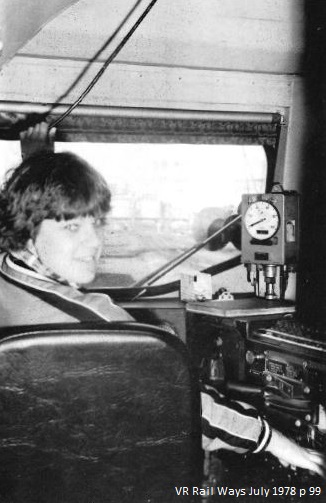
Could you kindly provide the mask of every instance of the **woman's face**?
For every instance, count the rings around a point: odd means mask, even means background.
[[[103,220],[90,216],[85,217],[81,216],[70,220],[57,221],[53,219],[45,219],[41,224],[34,244],[39,257],[44,265],[69,282],[81,285],[91,282],[95,276],[98,262],[102,249],[104,233],[103,230]]]

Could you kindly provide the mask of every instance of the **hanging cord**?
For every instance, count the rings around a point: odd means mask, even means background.
[[[99,71],[84,91],[70,107],[63,114],[50,124],[49,128],[54,128],[76,108],[88,94],[98,81],[114,58],[115,58],[152,8],[157,0],[152,0],[131,28],[123,38],[116,48],[109,56]],[[46,114],[47,117],[71,91],[86,73],[91,65],[108,46],[121,30],[129,19],[134,13],[143,0],[138,0],[115,31],[98,51],[68,89],[57,101]]]
[[[78,83],[87,72],[91,66],[100,56],[104,50],[105,50],[118,34],[119,32],[127,22],[130,17],[138,7],[142,0],[138,0],[113,33],[105,42],[89,61],[77,77],[70,86],[57,100],[50,108],[50,109],[47,113],[51,113],[60,103],[64,99],[65,99]]]

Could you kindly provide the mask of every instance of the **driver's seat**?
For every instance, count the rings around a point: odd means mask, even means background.
[[[157,502],[180,501],[180,487],[198,485],[199,468],[201,463],[198,392],[185,347],[177,337],[153,326],[135,323],[112,323],[94,328],[82,325],[68,326],[34,327],[4,330],[0,343],[0,501],[7,503],[84,503]]]

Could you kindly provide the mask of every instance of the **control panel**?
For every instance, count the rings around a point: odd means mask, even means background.
[[[326,344],[325,340],[290,333],[284,329],[284,322],[280,321],[268,326],[260,326],[254,323],[250,324],[247,336],[246,359],[246,372],[248,382],[253,383],[261,387],[265,413],[275,425],[282,428],[286,427],[299,441],[316,448],[326,448],[326,435],[322,434],[319,428],[321,408],[325,406],[326,384]]]
[[[268,420],[269,424],[290,438],[294,438],[300,445],[322,452],[326,452],[326,331],[323,327],[319,330],[303,326],[296,321],[294,312],[281,314],[275,308],[271,314],[261,314],[257,308],[254,316],[238,306],[244,302],[239,300],[237,309],[212,309],[212,301],[199,312],[194,309],[188,313],[189,341],[194,363],[198,366],[201,378],[224,394],[229,399],[251,404]],[[235,454],[210,453],[213,461],[218,463],[218,472],[224,480],[238,480],[244,488],[247,480],[252,485],[252,473],[257,471],[257,479],[260,485],[266,485],[321,486],[321,479],[305,471],[286,468],[275,458],[266,453],[247,455],[238,462]],[[271,304],[265,300],[254,298],[256,304]],[[217,473],[213,465],[212,476]]]

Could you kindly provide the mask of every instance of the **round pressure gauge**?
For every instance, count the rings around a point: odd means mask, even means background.
[[[274,236],[278,229],[280,224],[280,217],[277,209],[272,204],[267,201],[258,201],[251,203],[246,212],[244,218],[244,224],[249,234],[254,238],[261,241],[268,239]]]

